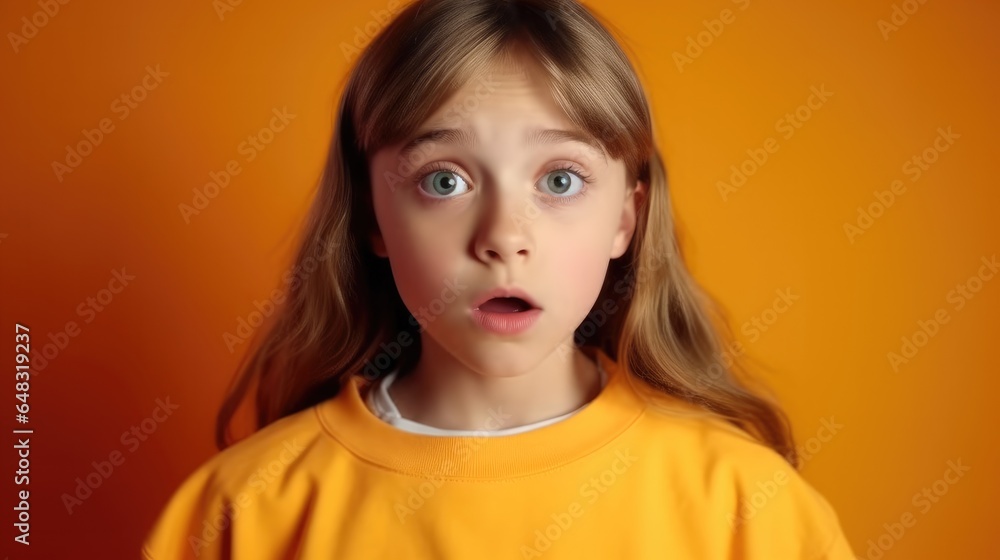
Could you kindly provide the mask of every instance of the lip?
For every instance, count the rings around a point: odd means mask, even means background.
[[[534,325],[542,311],[539,307],[530,310],[514,313],[487,312],[475,308],[472,312],[473,321],[481,328],[492,333],[503,335],[514,335],[526,331]]]
[[[533,309],[519,313],[523,314],[541,310],[542,309],[532,297],[523,290],[517,287],[502,287],[490,290],[477,296],[472,306],[473,311],[478,311],[481,305],[493,298],[519,298],[531,305]]]

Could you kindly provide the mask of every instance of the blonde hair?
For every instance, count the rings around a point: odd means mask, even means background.
[[[595,311],[610,299],[617,310],[600,322],[587,320],[575,332],[576,343],[602,349],[632,378],[663,396],[693,405],[753,435],[797,466],[798,461],[787,417],[762,390],[752,390],[744,369],[725,349],[732,338],[718,304],[701,291],[687,270],[679,247],[663,161],[655,144],[651,114],[642,85],[629,60],[607,26],[583,6],[572,0],[419,0],[408,6],[375,37],[351,70],[340,104],[328,157],[295,259],[298,268],[315,253],[330,252],[314,271],[292,283],[270,326],[256,335],[217,418],[216,441],[220,450],[228,445],[230,423],[254,381],[257,429],[334,396],[350,375],[362,373],[374,379],[397,368],[406,371],[415,364],[420,352],[419,326],[399,298],[387,261],[374,255],[369,242],[375,223],[371,199],[368,157],[382,147],[401,141],[411,134],[460,87],[524,45],[546,72],[553,96],[571,121],[598,140],[609,155],[625,162],[630,183],[640,179],[648,185],[631,244],[623,257],[611,261]],[[416,342],[391,353],[380,350],[405,332]]]

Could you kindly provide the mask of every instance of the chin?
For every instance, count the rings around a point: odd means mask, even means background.
[[[514,344],[502,341],[481,341],[471,344],[460,343],[461,350],[452,353],[456,359],[483,376],[494,378],[503,378],[516,377],[525,373],[537,366],[545,358],[545,354],[539,349],[533,348],[524,344]]]

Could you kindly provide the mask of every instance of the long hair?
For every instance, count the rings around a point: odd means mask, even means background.
[[[541,64],[557,103],[572,122],[599,140],[607,154],[626,163],[629,181],[641,180],[649,186],[640,206],[635,234],[624,256],[611,261],[596,308],[611,300],[618,311],[600,321],[585,320],[574,332],[575,343],[603,349],[635,381],[666,398],[679,399],[752,435],[798,467],[789,421],[775,402],[753,383],[731,351],[732,337],[720,306],[698,287],[684,265],[675,228],[665,167],[655,142],[650,109],[641,82],[609,26],[574,0],[416,0],[395,17],[362,52],[349,75],[340,101],[328,157],[294,260],[296,272],[270,325],[255,336],[217,418],[216,443],[220,450],[228,445],[233,417],[249,392],[254,391],[257,428],[335,396],[351,374],[375,379],[394,369],[409,371],[421,354],[418,325],[400,299],[387,260],[375,256],[369,242],[375,223],[367,158],[380,148],[405,139],[463,85],[523,45]],[[417,342],[404,346],[394,343],[405,332]]]

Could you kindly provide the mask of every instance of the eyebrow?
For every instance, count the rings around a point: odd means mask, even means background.
[[[400,159],[408,161],[410,155],[422,145],[432,143],[458,144],[473,147],[479,144],[476,136],[471,130],[463,128],[448,128],[446,129],[432,129],[420,134],[406,143],[400,150]],[[530,146],[542,144],[553,144],[565,142],[579,142],[588,146],[597,152],[607,161],[603,148],[597,140],[590,135],[577,130],[545,129],[530,129],[524,137],[525,146]]]

